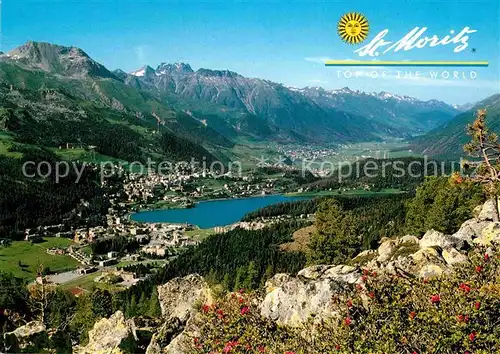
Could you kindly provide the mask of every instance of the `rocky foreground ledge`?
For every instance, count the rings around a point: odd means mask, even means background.
[[[411,235],[390,239],[383,239],[378,249],[365,251],[359,254],[346,265],[316,265],[303,269],[295,276],[284,274],[277,274],[267,282],[263,294],[254,296],[253,301],[262,318],[285,327],[298,328],[310,322],[320,322],[336,316],[336,309],[331,306],[333,298],[353,292],[353,288],[363,288],[367,273],[400,277],[429,279],[451,274],[458,265],[469,262],[469,255],[475,247],[482,246],[491,257],[500,242],[500,223],[493,222],[493,214],[492,203],[487,202],[475,211],[476,217],[463,223],[459,231],[452,235],[447,235],[431,229],[421,238]],[[162,319],[125,319],[123,313],[118,312],[97,322],[89,333],[89,341],[87,345],[74,348],[74,352],[83,354],[98,353],[133,353],[140,344],[148,354],[170,353],[177,354],[190,354],[184,343],[200,336],[199,323],[203,320],[200,306],[209,306],[215,302],[211,289],[201,275],[193,274],[182,278],[176,278],[157,288],[162,312]],[[6,335],[16,338],[21,347],[28,345],[30,338],[44,336],[45,329],[41,324],[32,322]]]

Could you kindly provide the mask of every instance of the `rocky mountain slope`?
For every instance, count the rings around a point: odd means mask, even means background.
[[[178,160],[184,153],[180,151],[174,154],[165,153],[162,143],[164,136],[172,136],[185,142],[177,145],[191,145],[196,150],[213,160],[211,153],[202,149],[218,150],[220,147],[229,148],[234,145],[228,138],[183,112],[176,112],[159,96],[137,90],[126,85],[120,78],[92,59],[80,49],[72,47],[64,47],[46,43],[28,42],[27,44],[0,56],[0,88],[2,95],[0,102],[0,128],[11,136],[14,142],[56,148],[60,146],[76,146],[80,147],[95,146],[101,154],[128,161],[146,160],[148,156],[163,156],[168,159]],[[225,156],[219,156],[223,161]]]
[[[60,46],[48,43],[29,42],[0,56],[0,81],[15,88],[30,90],[54,89],[101,107],[134,116],[139,122],[146,121],[153,127],[160,125],[175,134],[188,135],[192,130],[200,140],[208,140],[209,144],[231,146],[229,141],[240,137],[264,140],[325,143],[337,143],[374,140],[389,136],[404,137],[412,134],[424,132],[449,119],[458,111],[454,108],[439,101],[423,102],[413,98],[386,93],[368,94],[347,90],[328,91],[317,88],[294,89],[266,80],[246,77],[228,70],[201,69],[194,71],[189,64],[180,63],[172,64],[162,63],[155,69],[145,66],[128,74],[121,70],[110,71],[78,48]]]
[[[172,64],[163,63],[155,69],[146,66],[135,71],[125,79],[126,83],[134,87],[166,94],[173,102],[174,107],[181,109],[188,107],[193,116],[201,118],[208,114],[204,121],[210,125],[220,126],[225,123],[232,127],[239,134],[248,134],[263,138],[268,138],[274,135],[293,140],[312,141],[319,138],[323,142],[337,142],[354,141],[362,139],[376,139],[382,136],[397,133],[381,122],[371,122],[362,116],[327,107],[321,107],[303,95],[271,81],[254,78],[246,78],[233,71],[201,69],[194,71],[189,64],[180,63]]]
[[[92,59],[81,49],[74,47],[66,47],[30,41],[25,44],[3,55],[2,59],[14,62],[30,68],[35,68],[65,76],[81,78],[88,76],[111,78],[116,78],[111,72],[102,65]]]
[[[487,109],[487,121],[488,127],[493,131],[498,131],[500,128],[500,94],[496,94],[481,101],[469,110],[458,115],[453,119],[447,123],[431,131],[426,134],[414,139],[414,149],[427,155],[451,157],[458,157],[463,156],[463,150],[462,146],[471,139],[467,136],[465,127],[473,122],[475,113],[479,109]]]
[[[333,136],[339,139],[353,139],[359,135],[361,126],[365,126],[366,139],[372,138],[370,131],[376,136],[403,136],[427,131],[449,120],[460,111],[438,100],[423,102],[414,98],[382,92],[378,94],[370,94],[352,91],[347,88],[329,91],[317,87],[300,89],[291,88],[265,80],[245,77],[227,70],[216,70],[200,69],[196,72],[186,63],[167,64],[163,63],[155,69],[146,66],[131,73],[134,78],[126,79],[129,84],[143,88],[154,88],[183,100],[197,99],[198,103],[197,108],[204,112],[207,108],[200,103],[220,105],[244,114],[254,115],[275,126],[308,136]],[[337,130],[341,130],[342,135],[338,135]]]

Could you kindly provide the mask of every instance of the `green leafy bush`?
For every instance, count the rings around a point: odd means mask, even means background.
[[[480,186],[474,184],[469,182],[460,184],[455,183],[451,183],[447,177],[428,177],[421,186],[417,188],[415,197],[407,203],[406,224],[407,232],[417,235],[422,234],[431,228],[446,233],[452,233],[456,232],[464,221],[472,217],[473,208],[485,200],[484,194]]]

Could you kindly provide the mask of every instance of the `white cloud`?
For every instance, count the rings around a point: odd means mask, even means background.
[[[318,79],[311,79],[307,81],[310,83],[317,84],[326,84],[329,82],[324,80]]]
[[[332,61],[332,60],[336,61],[340,60],[349,61],[356,60],[351,58],[338,59],[334,59],[329,57],[324,56],[320,56],[318,57],[307,57],[303,59],[309,62],[311,62],[323,64],[327,61]]]
[[[323,64],[326,62],[324,61],[332,60],[331,58],[325,57],[307,57],[303,59],[309,62],[311,62]]]
[[[140,66],[141,65],[147,64],[148,60],[147,59],[148,46],[146,45],[139,45],[134,48],[134,53],[135,51],[136,58]]]

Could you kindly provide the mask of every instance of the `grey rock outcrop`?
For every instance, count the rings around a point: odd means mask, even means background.
[[[260,306],[261,315],[275,321],[279,324],[293,327],[298,326],[305,322],[313,315],[318,319],[331,317],[334,313],[331,306],[332,297],[352,290],[353,285],[359,282],[361,275],[356,267],[339,265],[337,266],[315,266],[307,268],[298,273],[297,277],[279,274],[269,280],[266,284],[267,294]]]
[[[490,221],[481,220],[477,219],[470,219],[463,223],[458,231],[451,236],[455,238],[462,240],[466,242],[470,245],[472,245],[474,239],[480,237],[482,233],[483,229],[491,223]]]
[[[196,305],[207,304],[214,303],[209,286],[201,276],[197,274],[192,274],[185,277],[179,278],[174,278],[165,284],[158,287],[158,295],[162,312],[165,322],[163,326],[154,334],[150,343],[146,351],[147,354],[157,354],[161,353],[178,354],[188,354],[184,348],[183,342],[198,332],[193,320],[196,315]]]
[[[479,214],[477,217],[478,220],[485,221],[491,221],[493,220],[494,210],[494,204],[492,200],[491,199],[486,201],[483,205]]]
[[[474,218],[466,221],[456,233],[450,236],[435,230],[429,230],[420,240],[416,236],[408,235],[398,238],[383,238],[378,249],[365,251],[352,259],[350,263],[373,270],[381,274],[398,274],[404,276],[416,276],[422,278],[429,278],[436,277],[452,272],[454,267],[462,263],[468,262],[467,250],[476,243],[487,247],[493,243],[500,243],[500,223],[495,223],[487,220],[485,215],[489,213],[487,204],[476,211],[478,215],[482,213],[483,219]],[[348,294],[353,285],[362,283],[359,268],[341,265],[315,265],[302,270],[295,277],[285,274],[277,274],[266,283],[266,295],[260,306],[261,315],[282,325],[299,327],[311,318],[321,320],[336,315],[330,303],[332,298]]]
[[[5,345],[9,350],[9,352],[18,352],[27,348],[31,348],[44,347],[44,344],[48,342],[48,336],[45,325],[39,321],[32,321],[23,326],[20,327],[11,332],[5,333],[4,337]]]
[[[185,322],[194,311],[195,304],[200,303],[210,303],[213,301],[209,286],[201,276],[197,274],[192,274],[182,278],[175,278],[157,288],[159,300],[163,317],[168,318],[176,317]]]
[[[108,318],[104,318],[94,324],[93,329],[89,331],[89,342],[86,346],[75,348],[74,352],[80,354],[87,354],[100,353],[104,354],[127,353],[135,353],[137,338],[133,321],[127,321],[121,311],[118,311]]]
[[[453,266],[457,264],[465,263],[469,260],[468,259],[467,255],[464,254],[459,252],[459,251],[452,247],[445,249],[443,249],[441,254],[444,259],[448,265]]]
[[[500,223],[490,222],[487,226],[482,229],[481,235],[473,240],[474,244],[485,246],[489,246],[493,244],[500,244]]]
[[[439,247],[443,249],[450,247],[463,248],[465,242],[462,240],[435,230],[428,230],[419,242],[421,248],[432,247]]]

